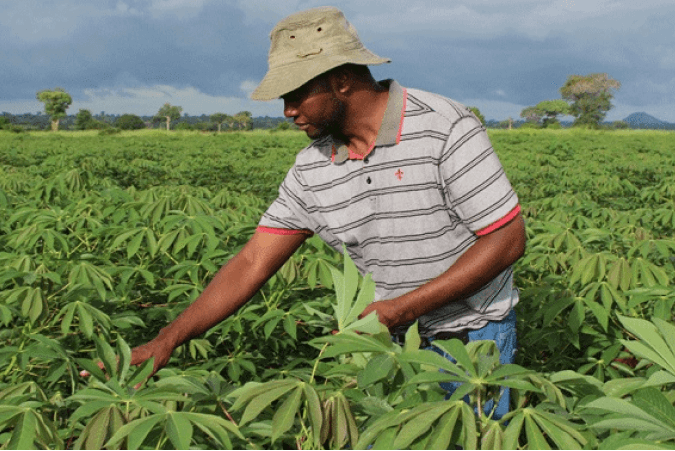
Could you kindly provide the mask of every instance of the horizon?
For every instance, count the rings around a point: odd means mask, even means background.
[[[643,111],[637,111],[629,114],[622,119],[610,120],[605,119],[600,123],[610,123],[618,121],[623,121],[633,115],[645,115],[666,125],[675,125],[675,122],[671,122],[665,121],[650,114]],[[98,113],[90,112],[94,118],[104,115],[108,117],[119,117],[126,114],[135,115],[141,118],[155,117],[155,114],[145,115],[138,115],[134,113],[109,113],[102,111]],[[44,111],[31,112],[27,112],[15,114],[4,111],[0,113],[0,117],[8,114],[14,116],[30,115],[37,116],[47,116]],[[283,116],[251,116],[256,119],[288,120]],[[568,116],[564,116],[558,120],[563,124],[571,124],[575,118]],[[185,113],[181,115],[181,119],[185,117],[196,118],[207,116],[211,114],[202,114],[192,115]],[[509,118],[496,119],[485,118],[486,123],[504,122]],[[520,118],[512,118],[514,123],[527,122],[526,119]],[[76,112],[68,113],[66,117],[75,118],[77,114]],[[171,122],[179,123],[180,119]],[[233,112],[228,114],[233,115],[238,113]]]

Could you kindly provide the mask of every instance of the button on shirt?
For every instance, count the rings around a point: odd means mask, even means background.
[[[402,88],[396,81],[387,80],[389,100],[377,138],[364,157],[350,151],[344,144],[331,137],[319,139],[300,152],[279,190],[279,196],[261,218],[258,230],[271,233],[315,233],[341,253],[343,244],[362,275],[370,272],[376,284],[376,300],[391,299],[409,292],[445,272],[480,236],[495,230],[515,217],[519,211],[518,200],[491,145],[484,127],[466,107],[450,99],[419,90]],[[429,337],[439,332],[481,328],[489,321],[503,319],[518,301],[518,292],[513,286],[512,269],[508,268],[471,296],[448,304],[419,318],[420,334]]]

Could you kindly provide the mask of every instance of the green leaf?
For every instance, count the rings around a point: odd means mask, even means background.
[[[5,326],[7,326],[12,322],[13,316],[12,312],[9,308],[4,305],[0,304],[0,319]]]
[[[274,330],[281,320],[282,320],[283,316],[279,316],[277,317],[272,319],[266,323],[263,329],[264,330],[264,334],[266,339],[270,339],[269,338]]]
[[[531,409],[526,409],[525,420],[525,427],[528,444],[529,449],[543,450],[547,450],[551,449],[548,443],[539,429],[536,423],[532,418]]]
[[[578,334],[580,328],[584,321],[585,315],[584,302],[580,299],[576,299],[574,302],[574,306],[571,312],[568,320],[568,324],[570,328],[575,335]]]
[[[462,420],[462,445],[464,449],[476,449],[478,444],[478,433],[473,408],[466,403],[462,401],[460,405]],[[464,384],[465,386],[471,384]]]
[[[524,411],[515,411],[513,417],[505,416],[502,421],[508,420],[509,422],[504,432],[503,449],[509,449],[514,450],[519,448],[519,440],[525,417]]]
[[[669,428],[675,435],[675,409],[662,392],[655,388],[646,388],[639,390],[633,394],[632,403],[634,404],[651,416],[655,418]]]
[[[443,401],[431,406],[426,406],[422,409],[414,409],[419,411],[419,414],[409,420],[401,429],[394,442],[394,449],[406,449],[417,438],[429,430],[436,420],[455,406],[451,403]]]
[[[126,437],[128,437],[127,448],[130,449],[141,449],[141,446],[148,434],[155,426],[160,421],[165,419],[166,415],[152,415],[134,420],[119,428],[105,445],[106,448],[117,447],[117,444]]]
[[[399,357],[400,361],[430,366],[436,369],[441,369],[455,376],[459,376],[463,380],[469,381],[465,371],[447,359],[435,352],[430,350],[422,350],[412,351],[402,353]],[[437,339],[434,343],[438,341]]]
[[[249,422],[255,418],[268,406],[277,399],[296,387],[298,382],[293,380],[293,384],[288,383],[280,384],[270,384],[269,390],[264,393],[257,396],[250,401],[244,412],[239,424],[243,425]]]
[[[592,300],[587,300],[589,299],[583,298],[587,306],[591,311],[605,331],[609,330],[608,329],[609,319],[609,314],[603,305],[601,305]]]
[[[308,409],[308,414],[314,440],[314,448],[318,448],[320,445],[320,436],[322,424],[322,412],[320,400],[314,388],[308,384],[303,384],[303,388]]]
[[[70,329],[77,304],[72,302],[68,304],[61,310],[60,315],[63,315],[61,319],[61,331],[63,335],[66,335]]]
[[[143,234],[144,233],[140,232],[130,240],[127,246],[127,258],[130,259],[137,254],[143,239]]]
[[[372,417],[379,417],[382,415],[392,411],[393,409],[391,405],[384,399],[377,396],[367,396],[360,400],[358,404],[364,412]]]
[[[113,377],[117,377],[117,368],[118,364],[116,355],[114,351],[110,345],[99,337],[94,337],[94,340],[99,358],[101,358],[106,370],[107,374]]]
[[[652,321],[656,326],[666,342],[670,348],[672,354],[675,354],[675,326],[672,324],[660,318],[654,318]]]
[[[145,381],[149,377],[152,372],[154,368],[154,356],[141,364],[137,366],[133,374],[128,378],[127,385],[131,387],[135,387],[136,385]]]
[[[317,343],[328,342],[332,343],[323,354],[321,358],[330,358],[342,354],[362,352],[387,352],[391,351],[394,344],[390,342],[386,345],[373,336],[369,336],[359,335],[350,331],[346,331],[335,335],[323,337],[314,341]]]
[[[495,381],[503,378],[510,377],[528,375],[534,372],[515,364],[505,364],[500,366],[488,376],[487,380],[491,381]]]
[[[395,365],[395,361],[390,354],[385,353],[377,355],[368,361],[365,368],[358,373],[357,380],[359,388],[364,388],[378,381],[387,377]]]
[[[111,409],[109,406],[98,411],[91,420],[90,419],[85,428],[82,432],[76,446],[86,449],[102,449],[108,435],[109,425],[111,417]]]
[[[388,329],[380,322],[376,312],[373,311],[365,317],[353,322],[344,328],[343,331],[356,331],[365,333],[369,334],[388,333]]]
[[[165,425],[165,430],[175,449],[182,449],[184,450],[189,449],[189,446],[192,440],[193,428],[189,420],[184,417],[181,412],[171,412],[167,414],[167,419]]]
[[[534,420],[536,421],[543,432],[552,439],[559,449],[582,449],[581,444],[576,440],[565,430],[561,428],[556,424],[548,420],[541,415],[533,415]]]
[[[599,399],[592,401],[583,407],[587,409],[600,409],[623,415],[637,421],[639,419],[649,422],[650,424],[656,421],[655,418],[650,415],[635,405],[623,399],[604,397]]]
[[[449,411],[442,416],[434,430],[434,433],[431,440],[428,444],[428,449],[449,449],[449,445],[458,439],[458,435],[457,420],[461,409],[454,405]]]
[[[120,381],[124,381],[128,372],[130,366],[131,354],[131,350],[127,343],[120,337],[118,337],[116,347],[117,352],[116,353],[119,359],[117,363],[118,375]]]
[[[344,325],[348,326],[354,322],[357,318],[374,299],[375,295],[375,283],[372,279],[371,275],[367,274],[365,278],[363,279],[360,291],[355,302],[344,319]]]
[[[19,417],[19,419],[15,425],[10,438],[7,448],[12,449],[36,449],[34,444],[36,436],[37,420],[35,414],[31,411],[27,411]]]
[[[457,339],[453,339],[449,340],[435,340],[432,345],[452,356],[463,369],[469,372],[472,377],[477,377],[478,374],[474,365],[463,343]]]
[[[414,351],[418,350],[421,344],[421,339],[418,330],[418,323],[416,320],[413,325],[408,328],[405,335],[405,342],[403,352],[407,352]]]
[[[629,349],[636,354],[646,358],[659,365],[664,369],[675,375],[675,356],[655,325],[645,320],[619,316],[620,320],[627,329],[642,340],[641,342],[621,340]],[[663,325],[663,322],[657,323]],[[657,319],[654,321],[662,321]]]
[[[289,335],[291,337],[295,340],[297,340],[297,326],[294,318],[290,315],[286,315],[284,318],[284,324],[283,322],[284,329]]]
[[[271,443],[273,443],[282,435],[290,429],[293,425],[295,417],[298,412],[303,392],[303,386],[300,385],[288,396],[277,410],[272,421],[272,432]]]
[[[98,380],[104,383],[108,380],[107,379],[104,372],[100,369],[98,365],[93,362],[93,361],[85,359],[75,359],[77,365],[81,367]]]
[[[337,302],[335,306],[336,318],[338,322],[338,330],[342,331],[348,324],[347,319],[352,309],[352,302],[358,286],[358,272],[345,247],[343,245],[344,265],[344,273],[340,273],[338,270],[331,268],[333,275],[333,283],[335,287]],[[357,311],[356,316],[361,313]]]
[[[87,338],[92,338],[93,334],[93,320],[91,314],[87,310],[85,305],[79,302],[77,307],[79,316],[79,324],[80,330],[84,333]]]

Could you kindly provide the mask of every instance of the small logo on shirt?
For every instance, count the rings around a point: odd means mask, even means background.
[[[398,169],[398,170],[395,174],[398,179],[401,180],[402,180],[403,175],[404,173],[400,170],[402,169]]]

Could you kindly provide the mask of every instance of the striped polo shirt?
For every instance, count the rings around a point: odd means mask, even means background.
[[[330,136],[318,139],[300,152],[279,189],[279,195],[262,217],[257,230],[277,234],[315,233],[340,253],[344,245],[362,275],[370,272],[376,285],[376,300],[391,299],[409,292],[443,273],[482,235],[491,232],[515,217],[519,211],[518,199],[510,184],[481,123],[466,107],[452,100],[420,90],[402,88],[396,81],[388,80],[389,100],[378,135],[365,157],[353,153],[342,143]],[[490,320],[502,320],[518,301],[518,292],[513,286],[512,270],[510,266],[486,285],[471,295],[418,318],[420,334],[429,337],[439,332],[481,328]]]

